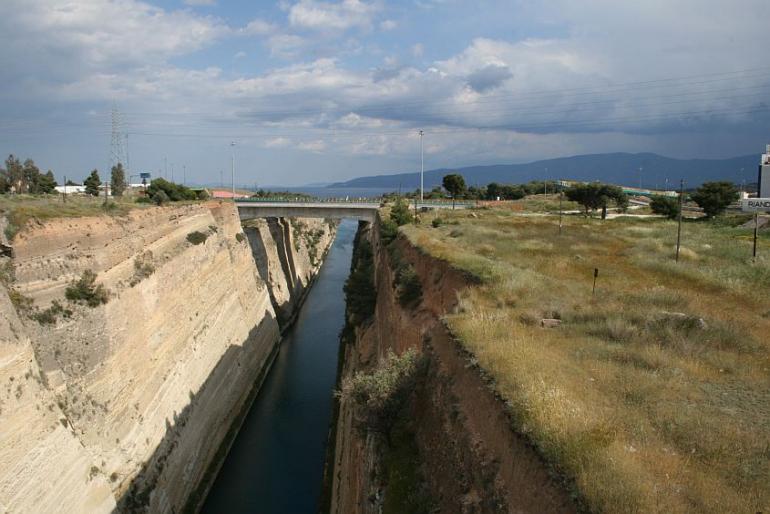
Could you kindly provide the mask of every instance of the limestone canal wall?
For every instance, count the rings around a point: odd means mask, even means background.
[[[336,226],[321,219],[275,219],[255,221],[242,228],[235,206],[228,203],[213,203],[138,209],[123,217],[64,218],[29,224],[12,242],[13,256],[0,259],[0,512],[18,513],[75,512],[177,512],[196,508],[279,346],[281,329],[291,320],[333,240]],[[75,281],[81,281],[81,300],[66,297]]]

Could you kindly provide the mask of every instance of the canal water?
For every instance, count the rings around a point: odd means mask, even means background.
[[[287,514],[317,513],[320,496],[328,430],[331,419],[332,397],[335,383],[340,331],[343,327],[345,310],[343,284],[348,276],[357,221],[345,220],[339,226],[337,236],[294,324],[285,334],[280,351],[231,448],[204,504],[202,512],[208,514],[232,513]]]

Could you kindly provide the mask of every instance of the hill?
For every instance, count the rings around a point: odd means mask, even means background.
[[[640,178],[639,168],[642,168],[642,187],[665,187],[666,178],[670,189],[677,187],[680,177],[686,181],[686,187],[693,187],[710,180],[731,180],[737,183],[752,183],[757,181],[757,171],[760,155],[755,154],[723,159],[675,159],[651,153],[609,153],[573,156],[544,160],[521,164],[507,164],[434,169],[424,172],[426,190],[440,184],[443,176],[449,172],[457,172],[463,175],[468,184],[486,185],[491,182],[508,183],[523,183],[531,180],[554,179],[589,181],[597,180],[605,182],[638,187]],[[411,190],[419,188],[419,172],[412,172],[387,175],[367,176],[333,184],[327,187],[384,188]]]

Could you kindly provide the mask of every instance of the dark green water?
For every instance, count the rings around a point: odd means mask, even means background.
[[[332,396],[335,383],[340,330],[344,323],[344,298],[342,287],[348,275],[357,221],[345,220],[340,225],[336,239],[293,327],[285,334],[281,349],[222,467],[201,511],[207,514],[231,513],[296,514],[317,512],[321,489],[328,430],[331,419]]]

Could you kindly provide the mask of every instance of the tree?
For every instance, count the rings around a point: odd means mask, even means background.
[[[122,196],[127,186],[125,177],[125,173],[123,168],[122,163],[118,162],[111,170],[111,187],[113,196]]]
[[[98,170],[94,169],[86,179],[84,180],[83,185],[85,186],[85,190],[86,194],[93,196],[98,197],[100,193],[101,180],[98,173]]]
[[[707,217],[711,218],[724,212],[729,205],[738,200],[739,196],[738,192],[733,183],[726,181],[718,181],[714,182],[707,182],[701,185],[691,197],[703,210]]]
[[[676,219],[678,216],[680,211],[680,207],[678,198],[665,196],[656,195],[651,198],[650,207],[653,213],[657,214],[664,215],[670,219]]]
[[[168,200],[174,201],[193,200],[199,199],[197,193],[183,185],[171,182],[162,178],[156,178],[151,183],[147,190],[148,196],[153,197],[157,193],[161,191],[164,192]]]
[[[11,154],[6,160],[5,176],[9,189],[13,189],[15,193],[20,193],[22,184],[23,174],[23,167],[19,159],[15,157]]]
[[[34,190],[30,192],[38,194],[52,194],[56,192],[57,183],[54,176],[52,171],[48,170],[45,174],[39,174],[34,184]]]
[[[390,218],[398,227],[413,222],[413,215],[409,209],[409,206],[407,201],[403,199],[398,199],[395,204],[391,209],[390,214]]]
[[[627,196],[620,187],[594,182],[595,183],[576,184],[565,190],[565,194],[568,199],[576,202],[584,207],[586,215],[591,211],[602,208],[602,218],[606,218],[606,210],[609,202],[612,201],[621,209],[625,209],[628,204]]]
[[[40,171],[32,159],[26,159],[24,162],[22,172],[22,178],[20,192],[24,192],[34,194],[39,193],[36,189],[36,184],[40,175]]]
[[[466,190],[466,185],[463,177],[459,174],[449,174],[444,176],[442,182],[443,187],[451,194],[453,201],[453,208],[455,199]]]

